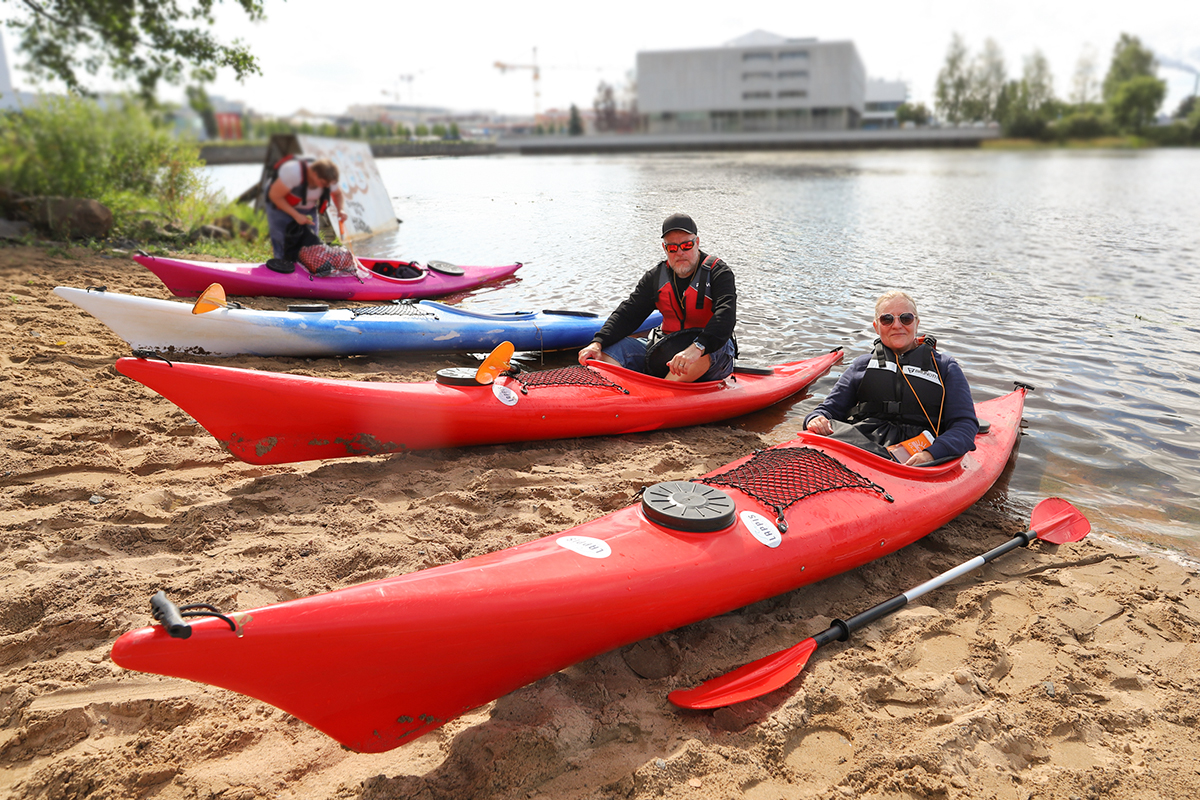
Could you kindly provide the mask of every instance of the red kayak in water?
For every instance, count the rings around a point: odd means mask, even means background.
[[[518,263],[500,266],[458,266],[439,261],[419,262],[364,258],[359,260],[370,273],[361,278],[349,275],[314,277],[303,266],[290,273],[279,273],[262,264],[193,261],[137,254],[134,260],[151,270],[176,297],[198,297],[211,283],[220,283],[228,295],[370,301],[435,297],[468,290],[513,275],[522,265]],[[413,277],[390,277],[385,273]]]
[[[175,606],[160,593],[153,602],[159,624],[126,633],[113,645],[112,660],[124,668],[190,679],[250,695],[294,715],[358,752],[380,752],[395,748],[521,686],[609,650],[750,604],[846,571],[903,548],[952,519],[985,494],[1001,474],[1017,439],[1026,389],[976,405],[981,424],[975,451],[947,463],[926,467],[907,467],[829,438],[802,432],[793,440],[746,457],[696,480],[655,484],[644,491],[641,502],[575,528],[499,552],[297,600],[217,617],[191,617],[206,610]]]
[[[200,364],[133,358],[119,358],[115,368],[167,398],[192,416],[237,458],[255,464],[272,464],[423,449],[619,434],[708,423],[753,412],[793,395],[841,361],[840,349],[813,359],[738,372],[719,382],[677,383],[595,361],[588,365],[502,376],[489,386],[475,381],[475,370],[442,370],[437,381],[398,383],[336,380]]]

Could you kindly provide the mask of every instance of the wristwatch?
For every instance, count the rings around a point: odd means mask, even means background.
[[[691,344],[695,347],[702,353],[706,352],[705,351],[705,346],[698,340],[696,340]]]

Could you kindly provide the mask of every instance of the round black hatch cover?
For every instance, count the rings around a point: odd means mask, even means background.
[[[426,266],[430,269],[443,274],[455,276],[460,276],[465,274],[465,270],[461,267],[444,261],[437,260],[427,261]]]
[[[436,382],[447,385],[462,386],[474,386],[478,387],[483,385],[476,380],[477,368],[471,367],[450,367],[441,369],[436,372]]]
[[[712,532],[728,527],[735,520],[736,510],[734,502],[727,494],[715,488],[703,484],[681,481],[657,483],[643,491],[642,504],[643,512],[650,520],[666,527],[689,532]]]

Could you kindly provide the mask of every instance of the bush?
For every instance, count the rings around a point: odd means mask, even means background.
[[[1115,133],[1111,123],[1102,115],[1089,111],[1071,113],[1051,124],[1050,133],[1060,141],[1070,139],[1092,139]]]
[[[1143,135],[1158,145],[1173,146],[1186,146],[1191,144],[1194,132],[1192,126],[1182,121],[1177,121],[1167,125],[1148,127],[1143,131]]]
[[[105,108],[93,101],[74,98],[50,98],[20,112],[5,112],[0,118],[0,187],[21,195],[78,197],[99,200],[113,211],[116,231],[129,232],[145,217],[189,230],[211,219],[220,203],[208,185],[196,142],[176,138],[171,129],[133,101],[118,101]]]

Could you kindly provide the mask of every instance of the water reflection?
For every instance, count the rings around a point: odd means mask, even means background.
[[[1009,497],[1029,507],[1046,494],[1064,494],[1089,512],[1102,530],[1200,552],[1197,420],[1200,386],[1194,355],[1200,348],[1200,230],[1193,210],[1200,206],[1200,151],[1168,150],[1149,152],[1106,151],[693,154],[626,156],[436,158],[383,160],[378,163],[403,223],[398,232],[362,243],[358,252],[477,264],[522,261],[527,265],[512,282],[474,292],[462,301],[489,310],[576,308],[607,313],[625,296],[643,271],[661,257],[656,231],[666,214],[683,209],[698,219],[702,247],[727,259],[736,272],[739,291],[738,339],[745,363],[758,364],[813,355],[843,345],[849,359],[866,350],[874,337],[869,325],[873,300],[884,288],[901,287],[918,298],[923,329],[960,360],[979,400],[1008,392],[1016,379],[1038,387],[1027,399],[1028,430],[1009,487]],[[784,408],[771,437],[787,439],[836,379],[838,369],[813,387],[813,397]]]

